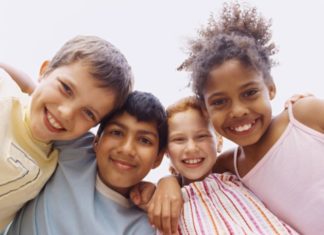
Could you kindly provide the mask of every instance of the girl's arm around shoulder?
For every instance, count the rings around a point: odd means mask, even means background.
[[[311,128],[316,130],[322,133],[324,133],[324,100],[313,97],[308,97],[303,99],[302,99],[297,102],[293,105],[293,113],[296,119],[300,122]]]
[[[219,173],[230,172],[235,173],[234,166],[234,162],[233,158],[234,154],[234,149],[230,149],[222,153],[218,156],[215,164],[213,168],[213,173]]]

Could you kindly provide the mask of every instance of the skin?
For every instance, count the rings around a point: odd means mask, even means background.
[[[152,169],[158,166],[161,162],[163,156],[163,152],[159,152],[159,138],[156,123],[140,121],[126,112],[113,118],[106,126],[100,137],[97,137],[94,147],[96,154],[99,176],[104,183],[127,198],[131,187],[140,182],[148,173]]]
[[[168,121],[169,128],[168,147],[167,152],[173,166],[182,177],[183,185],[186,185],[194,181],[202,180],[211,173],[213,165],[215,164],[217,152],[215,139],[212,135],[209,129],[208,121],[203,117],[199,111],[192,109],[185,110],[187,111],[175,113]]]
[[[41,74],[40,83],[32,94],[29,117],[30,119],[30,126],[33,137],[43,142],[49,142],[55,140],[66,140],[73,139],[83,134],[98,123],[104,116],[107,112],[111,112],[114,107],[115,101],[115,92],[107,88],[100,87],[100,82],[89,74],[89,67],[79,62],[57,68],[47,75],[43,76],[46,70],[46,62],[41,69]]]

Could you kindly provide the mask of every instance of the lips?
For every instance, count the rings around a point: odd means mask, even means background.
[[[54,116],[54,115],[50,113],[47,109],[45,109],[45,113],[44,120],[45,125],[49,131],[50,130],[52,132],[57,132],[64,131],[65,129],[61,124]]]
[[[187,167],[190,168],[194,168],[198,167],[202,164],[205,159],[200,157],[201,158],[196,158],[184,159],[180,161]]]
[[[232,132],[236,134],[245,134],[251,132],[253,128],[258,120],[259,119],[254,119],[254,120],[247,122],[246,120],[243,124],[243,122],[239,124],[229,126],[228,129]]]
[[[118,169],[123,170],[130,170],[136,167],[134,166],[136,165],[129,163],[130,162],[124,160],[116,159],[111,158],[111,160],[115,165],[115,167],[116,165]]]

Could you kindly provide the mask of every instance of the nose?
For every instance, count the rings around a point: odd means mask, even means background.
[[[197,147],[198,148],[196,143],[193,139],[189,139],[187,142],[186,149],[186,153],[192,153],[197,151]]]
[[[231,118],[238,118],[244,116],[248,114],[248,109],[245,105],[240,102],[236,102],[234,103],[233,103],[231,108],[230,115]]]
[[[135,150],[135,146],[134,141],[135,141],[132,137],[129,137],[125,138],[123,142],[120,145],[120,149],[122,153],[130,156],[134,156],[136,151]]]
[[[63,103],[65,104],[61,104],[58,108],[58,111],[60,115],[63,120],[68,121],[72,120],[74,114],[74,110],[73,105],[68,103]]]

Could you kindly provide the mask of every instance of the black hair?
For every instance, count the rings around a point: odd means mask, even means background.
[[[158,98],[156,98],[152,93],[138,91],[134,91],[127,97],[126,101],[122,107],[116,110],[101,121],[97,134],[97,137],[101,135],[104,129],[111,119],[122,114],[126,112],[137,119],[138,121],[151,122],[155,122],[157,126],[157,129],[159,137],[159,152],[165,148],[167,143],[167,123],[166,112],[164,107],[161,103]]]
[[[271,40],[271,30],[270,32],[271,21],[264,18],[258,13],[255,7],[250,7],[246,5],[241,5],[236,2],[225,3],[219,18],[217,19],[212,15],[209,20],[207,27],[202,28],[197,39],[189,41],[189,56],[178,68],[178,70],[185,70],[191,72],[191,81],[193,91],[201,102],[205,98],[203,97],[205,86],[211,70],[229,60],[234,59],[262,74],[266,81],[272,81],[271,72],[271,68],[275,63],[270,57],[277,52],[275,44]]]

